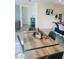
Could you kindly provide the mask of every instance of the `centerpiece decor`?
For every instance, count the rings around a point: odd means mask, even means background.
[[[41,35],[42,37],[40,30],[39,32],[39,27],[33,34],[34,37],[40,39],[41,39]]]

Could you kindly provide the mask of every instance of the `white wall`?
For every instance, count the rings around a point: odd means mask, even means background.
[[[37,14],[38,12],[37,17],[37,27],[44,29],[48,29],[52,27],[52,22],[56,19],[54,18],[55,14],[59,14],[60,13],[64,14],[64,10],[62,5],[56,4],[38,4],[38,9]],[[54,13],[53,15],[46,15],[45,11],[47,10],[45,9],[53,9]]]
[[[40,3],[37,4],[37,3],[35,3],[31,5],[28,5],[27,4],[23,6],[27,7],[27,14],[26,15],[27,15],[27,20],[28,22],[27,23],[28,23],[28,25],[30,25],[30,19],[32,16],[36,18],[36,28],[40,27],[39,28],[42,28],[42,29],[49,29],[49,28],[52,28],[53,25],[52,24],[53,21],[57,21],[57,20],[55,20],[55,15],[61,13],[64,15],[64,6],[59,4],[46,4],[44,3],[44,4]],[[46,12],[46,9],[53,9],[54,13],[53,15],[46,15],[45,11]],[[64,18],[64,17],[63,17]],[[64,19],[63,20],[64,20]]]
[[[28,11],[28,23],[30,26],[30,21],[31,17],[35,17],[36,23],[37,24],[37,4],[32,4],[34,5],[29,6]],[[35,26],[37,27],[37,25]]]

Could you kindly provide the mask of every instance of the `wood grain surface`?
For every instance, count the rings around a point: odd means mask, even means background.
[[[30,59],[34,59],[48,55],[55,54],[56,53],[63,52],[64,51],[64,47],[63,49],[60,45],[52,46],[49,45],[53,45],[58,44],[55,40],[51,39],[50,37],[46,39],[38,39],[34,37],[33,36],[33,32],[24,32],[23,34],[24,38],[23,36],[25,42],[24,43],[24,50],[34,49],[34,50],[26,51],[25,54],[25,58]],[[43,46],[50,46],[50,47],[45,47]],[[45,48],[40,48],[38,47],[43,47]],[[34,48],[38,48],[40,49],[37,49]]]

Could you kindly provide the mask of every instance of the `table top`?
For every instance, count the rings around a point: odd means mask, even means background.
[[[57,43],[59,42],[57,42],[49,37],[50,38],[44,39],[37,39],[33,37],[33,32],[25,32],[23,33],[24,39],[24,46],[25,54],[29,59],[33,58],[32,59],[44,56],[57,53],[60,52],[62,52],[64,49]],[[33,57],[30,58],[28,57],[29,55]]]
[[[60,45],[56,45],[58,46],[48,47],[39,49],[27,51],[25,53],[25,58],[30,59],[35,59],[46,56],[58,53],[63,52],[63,50],[64,49],[60,48]]]

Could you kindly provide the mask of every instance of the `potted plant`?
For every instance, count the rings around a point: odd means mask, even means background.
[[[41,33],[38,28],[34,33],[34,37],[40,39],[41,37]]]
[[[40,32],[36,32],[35,35],[35,37],[40,39],[41,37],[41,33]]]

